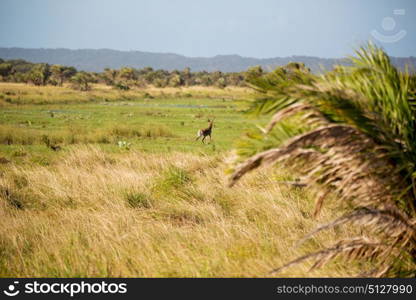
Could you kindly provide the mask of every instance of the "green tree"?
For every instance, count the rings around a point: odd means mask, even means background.
[[[220,79],[219,77],[215,84],[215,86],[221,88],[225,88],[226,86],[226,81],[224,77],[220,77]]]
[[[182,71],[180,75],[184,84],[187,86],[191,86],[193,83],[193,78],[191,70],[188,66],[187,68],[186,68]]]
[[[90,85],[93,81],[92,75],[86,72],[82,71],[75,74],[75,75],[71,77],[72,87],[75,89],[82,91],[87,91],[91,89],[91,87]]]
[[[40,64],[35,64],[32,68],[28,77],[29,81],[36,85],[46,85],[47,82],[51,74],[50,70],[50,66],[47,64],[42,63]]]
[[[118,71],[114,69],[106,68],[105,67],[104,72],[102,75],[102,77],[107,85],[111,85],[115,84],[116,79],[118,74]]]
[[[68,67],[60,65],[52,65],[50,69],[51,73],[51,77],[50,80],[56,82],[58,86],[62,86],[65,80],[67,80],[76,74],[77,70],[73,67]]]
[[[177,87],[182,85],[183,83],[183,81],[180,75],[178,74],[173,74],[169,79],[169,86],[173,87]]]
[[[168,80],[164,78],[163,79],[159,78],[158,78],[154,80],[153,84],[155,87],[162,88],[166,87],[168,84]]]
[[[19,59],[15,60],[10,60],[9,59],[8,64],[9,62],[12,66],[11,74],[22,73],[29,74],[34,66],[35,64]]]
[[[69,66],[65,66],[63,71],[62,78],[62,82],[69,80],[69,79],[77,73],[77,69],[75,67]]]
[[[202,85],[207,86],[211,86],[213,84],[213,80],[210,75],[209,73],[205,73],[201,75],[200,75],[199,79]]]
[[[264,73],[263,68],[262,70],[261,66],[253,66],[255,67],[251,67],[246,71],[245,76],[247,82],[250,82],[254,80],[254,81],[261,77]]]
[[[4,77],[8,77],[6,76],[10,75],[12,69],[12,65],[9,63],[2,62],[4,63],[0,63],[0,76]]]
[[[127,81],[131,81],[136,79],[136,77],[135,72],[133,68],[125,67],[124,67],[120,69],[119,74],[120,79]]]

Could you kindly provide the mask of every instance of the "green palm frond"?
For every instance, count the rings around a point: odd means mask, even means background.
[[[416,185],[416,78],[407,72],[401,72],[393,65],[385,51],[371,44],[356,51],[356,56],[350,58],[353,65],[346,67],[337,67],[332,71],[320,76],[312,75],[303,67],[293,65],[279,68],[270,73],[249,77],[249,83],[261,94],[261,98],[253,102],[252,111],[261,114],[274,113],[257,145],[246,143],[244,152],[230,179],[230,186],[234,185],[246,173],[262,165],[287,162],[306,179],[308,185],[318,185],[323,189],[317,201],[315,214],[319,213],[326,194],[330,192],[335,193],[341,200],[350,202],[353,208],[372,207],[368,211],[357,210],[343,219],[336,220],[331,226],[352,220],[362,226],[370,224],[391,233],[407,223],[409,231],[403,231],[402,237],[406,235],[406,243],[400,240],[401,249],[391,235],[381,243],[355,242],[343,242],[316,255],[326,262],[328,258],[360,249],[361,253],[370,253],[382,262],[373,274],[384,276],[400,271],[396,266],[399,257],[411,257],[407,273],[414,274],[416,259],[416,246],[414,240]],[[292,129],[291,135],[281,131],[282,126],[294,120],[302,120],[298,125],[298,132]],[[372,230],[372,241],[382,234],[382,230]],[[400,223],[398,211],[402,214],[401,220],[405,223]],[[373,246],[377,248],[377,252],[371,252]],[[301,262],[310,255],[295,261]],[[261,147],[262,141],[268,147]],[[241,161],[250,155],[247,160]]]
[[[305,66],[300,64],[290,64],[287,66],[282,68],[278,68],[272,72],[266,74],[262,76],[248,76],[247,81],[248,85],[260,93],[261,97],[254,101],[249,111],[259,114],[265,114],[273,112],[277,110],[283,109],[299,101],[300,100],[289,96],[289,92],[294,90],[298,85],[303,84],[307,85],[312,83],[316,77],[309,73]]]

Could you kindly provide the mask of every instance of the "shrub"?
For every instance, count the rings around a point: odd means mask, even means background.
[[[193,180],[189,172],[183,169],[176,166],[171,166],[166,170],[165,170],[161,176],[157,181],[153,189],[157,193],[170,193],[176,189],[178,190],[184,188],[187,184],[192,182]]]
[[[79,72],[72,77],[71,76],[72,87],[77,90],[83,91],[87,91],[91,89],[91,87],[90,85],[93,81],[91,74],[81,71],[83,72]]]
[[[152,202],[149,196],[143,193],[139,192],[128,192],[125,197],[129,206],[133,208],[149,208],[153,207]]]

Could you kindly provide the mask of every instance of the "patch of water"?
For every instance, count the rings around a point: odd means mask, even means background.
[[[116,103],[102,102],[101,105],[120,106],[127,106],[125,105],[132,106],[146,107],[167,108],[201,108],[214,109],[218,109],[235,108],[235,106],[233,105],[203,105],[187,104],[183,104],[161,103],[138,103],[122,102]]]

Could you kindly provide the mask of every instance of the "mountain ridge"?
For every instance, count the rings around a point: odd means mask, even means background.
[[[210,57],[190,57],[174,53],[147,52],[136,50],[124,51],[104,48],[100,49],[35,48],[5,47],[0,47],[0,58],[8,60],[11,59],[22,59],[37,63],[59,64],[69,66],[73,66],[80,70],[89,71],[100,72],[107,68],[113,68],[117,69],[121,67],[126,66],[137,68],[151,67],[154,69],[163,69],[167,70],[182,69],[189,67],[193,71],[209,71],[238,72],[243,71],[252,66],[259,65],[267,70],[271,70],[278,66],[284,65],[293,61],[305,63],[314,72],[319,72],[323,70],[330,70],[336,64],[348,65],[348,60],[344,58],[326,58],[311,56],[296,55],[285,57],[262,58],[246,57],[236,54],[232,54],[218,55]],[[402,70],[408,64],[413,71],[416,67],[416,57],[412,56],[408,57],[391,57],[393,63]]]

